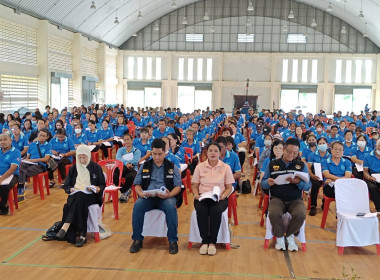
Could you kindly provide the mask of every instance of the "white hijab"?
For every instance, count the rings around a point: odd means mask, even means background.
[[[76,153],[77,158],[79,155],[87,155],[88,159],[87,163],[86,164],[82,164],[80,163],[78,157],[76,160],[77,175],[75,187],[74,188],[79,190],[83,190],[91,185],[90,177],[90,173],[87,167],[91,160],[91,151],[89,147],[85,145],[82,144],[77,147]]]

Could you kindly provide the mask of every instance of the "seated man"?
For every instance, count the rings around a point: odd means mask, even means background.
[[[46,171],[46,164],[52,155],[52,151],[51,144],[46,141],[49,137],[49,132],[47,128],[43,128],[38,132],[37,141],[31,143],[28,150],[26,158],[27,162],[22,162],[19,174],[19,181],[18,188],[20,201],[24,201],[24,185],[27,180],[27,178],[42,173]]]
[[[289,223],[286,233],[286,239],[288,243],[288,250],[293,251],[298,251],[298,247],[293,236],[298,234],[305,220],[306,211],[302,197],[302,191],[306,191],[310,189],[309,180],[303,181],[297,176],[293,179],[289,178],[286,180],[290,183],[277,185],[275,180],[279,175],[292,174],[295,172],[301,172],[308,173],[308,169],[304,162],[297,158],[298,156],[300,145],[297,139],[291,138],[286,141],[284,149],[283,156],[278,159],[270,161],[267,167],[261,184],[263,189],[269,189],[270,193],[269,213],[269,218],[273,229],[273,233],[276,238],[276,243],[275,248],[278,250],[286,250],[282,217],[284,213],[289,212],[292,217]]]
[[[376,174],[380,173],[380,140],[377,140],[375,150],[365,156],[363,166],[363,177],[367,184],[370,195],[370,199],[374,202],[375,206],[377,212],[380,212],[380,190],[379,192],[380,185],[376,179],[372,174]]]
[[[165,142],[161,139],[155,139],[152,143],[152,159],[146,161],[139,169],[134,182],[136,192],[139,197],[134,205],[132,217],[133,233],[132,238],[134,241],[130,248],[130,253],[137,253],[142,247],[144,238],[142,234],[144,221],[144,216],[146,212],[154,209],[158,209],[164,212],[166,216],[166,221],[168,229],[169,251],[170,254],[178,254],[178,247],[177,243],[178,239],[178,219],[176,205],[176,195],[180,194],[181,186],[181,179],[179,169],[175,168],[174,164],[165,158]],[[164,185],[167,189],[165,194],[154,197],[143,192],[145,190],[151,190],[158,189]]]

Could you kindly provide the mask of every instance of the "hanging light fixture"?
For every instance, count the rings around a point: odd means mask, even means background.
[[[285,22],[282,28],[283,32],[288,32],[288,28],[286,15],[287,7],[287,1],[285,1],[285,7],[286,5],[284,12],[284,20]]]
[[[294,19],[295,18],[294,13],[292,7],[292,0],[291,2],[291,6],[290,11],[288,17],[288,19]]]
[[[215,33],[215,27],[213,24],[210,28],[210,32],[213,33]]]
[[[178,8],[177,7],[176,1],[173,1],[171,5],[171,8],[176,9],[174,8]]]
[[[188,24],[186,16],[184,16],[182,20],[182,25],[187,25]]]
[[[341,29],[341,34],[346,34],[347,32],[346,27],[344,24]],[[344,19],[345,17],[346,9],[345,8],[346,0],[344,2]]]
[[[364,18],[363,10],[362,5],[362,0],[361,1],[361,8],[360,12],[358,16],[360,18]]]
[[[247,27],[252,26],[252,23],[250,19],[248,18],[246,22],[246,25]]]
[[[114,24],[119,24],[119,21],[117,16],[116,15],[114,22]]]
[[[360,18],[364,18],[363,10],[362,12],[361,10],[358,16]]]
[[[91,3],[90,9],[96,10],[96,8],[95,1],[92,1],[92,5]]]
[[[159,27],[158,23],[155,23],[154,28],[153,27],[154,31],[159,31]]]
[[[139,11],[138,14],[137,19],[140,20],[143,18],[141,11]]]
[[[367,21],[365,24],[365,28],[363,36],[363,38],[368,38],[368,35],[366,31]]]
[[[333,10],[332,4],[330,1],[329,4],[327,8],[326,7],[326,12],[332,12]]]
[[[312,21],[311,26],[312,28],[316,28],[317,27],[316,16],[316,11],[315,0],[314,1],[314,17]]]
[[[134,31],[132,35],[132,37],[137,37],[137,33]]]
[[[253,6],[252,1],[250,1],[248,7],[247,6],[247,11],[254,11],[254,7]]]
[[[203,18],[204,21],[206,21],[210,20],[210,18],[207,12],[205,12],[205,14]]]

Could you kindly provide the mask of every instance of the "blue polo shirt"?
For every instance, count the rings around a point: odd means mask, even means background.
[[[241,171],[241,167],[238,155],[235,152],[226,150],[226,152],[225,156],[222,161],[230,166],[231,170],[233,174]],[[237,183],[236,179],[233,185],[235,187]]]
[[[371,150],[367,147],[365,147],[363,151],[360,151],[359,147],[357,145],[356,148],[354,151],[354,152],[353,156],[357,156],[355,157],[359,160],[364,160],[365,156],[371,152]]]
[[[105,130],[103,128],[99,130],[99,135],[100,135],[99,139],[101,140],[105,140],[111,138],[115,137],[114,136],[113,130],[109,127]],[[113,141],[110,141],[111,147],[113,146]]]
[[[234,136],[232,136],[234,139],[235,144],[237,145],[245,141],[246,141],[244,137],[241,133],[238,133]]]
[[[3,152],[1,148],[0,149],[0,175],[2,175],[10,168],[12,164],[16,165],[17,167],[16,172],[15,170],[14,175],[19,175],[19,168],[21,160],[21,154],[19,150],[14,147],[11,147],[11,149],[4,153]]]
[[[282,137],[283,137],[285,141],[289,138],[295,138],[295,131],[292,132],[292,131],[288,129],[284,131],[282,135]]]
[[[367,168],[369,169],[369,173],[372,174],[380,173],[380,159],[377,158],[375,154],[375,151],[373,151],[371,152],[365,156],[363,166],[363,168]]]
[[[93,132],[90,130],[86,130],[85,134],[87,138],[88,142],[92,143],[97,142],[99,141],[100,137],[99,129],[98,131],[96,128],[94,132]]]
[[[29,159],[34,159],[43,158],[47,155],[53,156],[52,155],[52,147],[50,143],[46,141],[42,144],[38,141],[31,143],[28,150],[27,155],[30,155]],[[40,149],[42,157],[40,155],[37,147],[37,143],[40,147]],[[39,165],[44,165],[42,166],[46,167],[46,163],[40,162]]]
[[[308,156],[307,161],[309,163],[322,163],[322,161],[330,157],[330,153],[327,151],[324,157],[322,157],[318,149],[314,152],[309,154],[309,158]]]
[[[75,135],[72,136],[71,139],[73,142],[75,147],[75,145],[83,144],[88,145],[88,140],[86,135],[84,134],[82,134],[78,137]]]
[[[193,155],[195,155],[199,153],[200,155],[201,151],[201,147],[198,141],[194,139],[192,144],[190,145],[189,146],[188,140],[184,140],[181,145],[181,147],[186,148],[191,148],[193,151]]]
[[[335,141],[338,141],[343,142],[343,138],[338,134],[334,137],[333,137],[330,135],[327,136],[328,144],[330,144]]]
[[[315,130],[314,131],[314,135],[316,136],[317,140],[322,137],[328,138],[327,137],[327,135],[324,131],[320,132],[320,133]]]
[[[31,130],[27,131],[24,129],[22,129],[22,131],[24,135],[27,139],[29,139],[31,134],[33,130],[34,129],[29,129]]]
[[[175,154],[179,159],[180,161],[180,163],[185,163],[185,152],[184,147],[180,146],[178,150]]]
[[[139,121],[136,119],[134,119],[134,122],[135,126],[140,128],[145,127],[146,124],[144,119],[142,119]]]
[[[342,155],[347,156],[349,156],[350,157],[354,155],[357,147],[356,143],[352,141],[350,147],[347,146],[346,142],[343,142],[344,146],[344,154]]]
[[[146,144],[142,144],[141,139],[142,138],[135,138],[133,141],[133,145],[136,149],[140,150],[141,154],[141,157],[144,157],[146,155],[147,151],[150,151],[151,149],[151,141],[149,140],[148,139]]]
[[[304,159],[307,163],[307,161],[311,154],[313,154],[313,152],[308,145],[307,148],[306,146],[303,150],[302,148],[302,152],[301,159]]]
[[[122,137],[125,132],[126,131],[128,130],[129,131],[128,127],[125,125],[118,125],[120,126],[115,126],[114,129],[114,134],[115,136]]]
[[[12,146],[19,150],[21,152],[23,151],[24,147],[29,147],[29,144],[28,139],[25,135],[21,134],[20,133],[19,139],[17,142],[12,134]]]
[[[54,138],[50,141],[51,147],[52,145],[52,150],[56,151],[58,154],[62,154],[70,152],[75,151],[75,148],[73,140],[71,138],[65,137],[65,139],[61,142],[58,138]],[[73,157],[71,156],[70,157],[66,157],[70,160],[71,163],[73,161]]]
[[[169,151],[167,155],[166,153],[166,157],[165,155],[166,159],[167,159],[173,163],[176,167],[180,169],[181,168],[180,163],[180,162],[179,158],[170,151]]]
[[[329,171],[330,174],[339,177],[344,177],[346,171],[353,173],[352,172],[351,163],[349,160],[342,158],[340,160],[339,164],[337,165],[332,161],[331,157],[328,158],[323,160],[322,163],[322,172],[327,171]],[[324,181],[326,180],[325,178]]]
[[[165,131],[163,133],[158,129],[160,128],[156,128],[153,132],[152,136],[155,138],[161,138],[168,135],[168,134],[173,133],[174,133],[174,129],[170,127],[166,127]]]

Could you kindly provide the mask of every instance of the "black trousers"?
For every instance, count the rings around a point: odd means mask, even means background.
[[[202,239],[202,244],[216,244],[222,217],[222,213],[227,209],[228,205],[228,199],[226,199],[216,202],[211,199],[207,199],[200,201],[194,199],[194,206],[196,211],[198,227],[199,229],[200,235]]]
[[[363,180],[363,171],[359,172],[355,166],[352,168],[352,173],[356,179],[357,178]]]
[[[0,209],[3,210],[7,205],[7,203],[9,192],[16,184],[18,181],[18,176],[16,176],[14,175],[9,184],[10,185],[0,185]],[[18,197],[14,198],[17,199],[17,198]]]
[[[310,195],[311,201],[311,206],[317,207],[317,200],[319,189],[322,185],[322,181],[317,180],[313,180],[311,179],[312,184],[311,189]]]
[[[67,158],[63,158],[58,162],[58,166],[57,169],[61,176],[62,180],[65,180],[66,176],[66,171],[65,166],[71,164],[71,161]],[[52,180],[54,179],[54,171],[50,170],[49,171],[49,179]]]
[[[102,150],[105,157],[106,158],[108,158],[109,157],[108,152],[108,148],[113,148],[110,146],[106,146],[103,144],[101,144],[100,147],[101,151]]]
[[[67,201],[63,208],[62,222],[66,223],[70,223],[70,227],[67,233],[67,240],[71,243],[75,243],[76,232],[78,232],[83,236],[85,236],[87,232],[88,207],[93,204],[97,204],[98,202],[96,194],[86,194],[82,192],[78,192],[68,196]]]
[[[123,169],[122,174],[122,178],[126,179],[125,180],[125,183],[121,186],[121,190],[120,188],[121,193],[124,193],[128,191],[132,187],[133,183],[134,180],[137,174],[137,171],[133,169],[131,170],[124,166]]]
[[[239,152],[238,154],[241,167],[243,167],[245,160],[246,156],[245,152]]]
[[[123,145],[121,141],[113,140],[113,144],[116,145],[120,146],[119,147],[119,148],[123,147]]]
[[[323,192],[325,196],[332,198],[335,198],[335,188],[330,186],[331,185],[325,184],[323,188]]]
[[[380,193],[379,188],[380,190],[380,184],[375,182],[371,182],[367,180],[364,181],[368,184],[367,185],[370,195],[370,199],[374,202],[377,212],[380,212]]]

